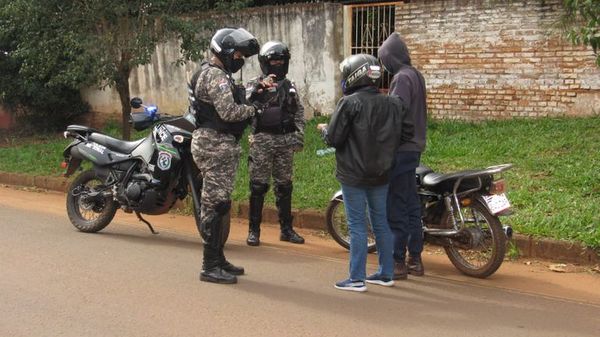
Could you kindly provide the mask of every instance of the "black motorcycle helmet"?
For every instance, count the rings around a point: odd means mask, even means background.
[[[342,74],[342,89],[344,94],[348,94],[359,88],[367,86],[378,86],[382,75],[381,67],[378,61],[374,56],[366,54],[356,54],[348,57],[341,62],[339,67]]]
[[[235,73],[245,64],[243,59],[234,60],[233,57],[235,50],[241,52],[246,58],[257,54],[259,50],[259,44],[256,38],[246,30],[242,28],[224,28],[217,31],[211,39],[210,47],[213,54],[223,63],[225,70],[231,73]]]
[[[277,41],[269,41],[264,44],[260,50],[258,58],[263,75],[268,75],[273,74],[277,76],[277,80],[282,80],[288,74],[290,54],[288,47],[284,43]],[[272,65],[268,62],[272,60],[282,60],[285,62],[281,65]]]

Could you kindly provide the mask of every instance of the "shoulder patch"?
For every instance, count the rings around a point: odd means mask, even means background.
[[[228,80],[224,78],[219,81],[219,84],[218,84],[221,91],[224,92],[230,89],[230,85]]]

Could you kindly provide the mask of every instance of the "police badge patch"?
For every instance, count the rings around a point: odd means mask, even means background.
[[[222,79],[219,83],[219,87],[222,92],[229,90],[229,81],[226,79]]]
[[[159,154],[157,160],[157,164],[158,168],[164,171],[166,171],[170,169],[172,157],[170,153],[164,152],[159,152]]]

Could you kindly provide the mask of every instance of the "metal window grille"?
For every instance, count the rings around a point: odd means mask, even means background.
[[[386,3],[350,5],[348,13],[351,21],[350,48],[350,54],[358,54],[360,53],[369,54],[377,57],[378,48],[394,30],[395,24],[395,9],[398,2],[390,2]],[[391,79],[390,73],[384,71],[381,83],[380,88],[384,90],[388,90]]]

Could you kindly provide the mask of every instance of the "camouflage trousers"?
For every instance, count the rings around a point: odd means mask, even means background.
[[[216,207],[221,203],[230,201],[232,192],[234,187],[235,177],[238,166],[241,153],[241,148],[234,136],[218,132],[214,130],[205,128],[199,128],[194,131],[191,148],[194,161],[198,168],[203,179],[201,202],[201,224],[205,224],[216,215]]]
[[[248,162],[250,181],[268,184],[272,175],[274,185],[284,185],[292,182],[293,171],[293,155],[294,157],[293,144],[294,139],[293,133],[283,134],[282,135],[265,133],[258,133],[250,136],[249,163]]]

